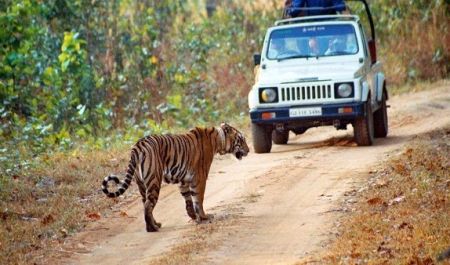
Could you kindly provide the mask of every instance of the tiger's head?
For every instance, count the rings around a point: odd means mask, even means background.
[[[221,123],[220,128],[223,133],[222,137],[222,141],[224,146],[222,154],[228,153],[232,153],[239,160],[243,159],[241,158],[247,155],[249,151],[249,148],[246,142],[245,138],[241,132],[226,123]]]

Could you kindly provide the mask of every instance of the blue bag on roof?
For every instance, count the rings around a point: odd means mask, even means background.
[[[307,16],[326,15],[333,14],[344,11],[346,8],[344,0],[292,0],[292,2],[288,12],[291,17],[296,17],[300,15]]]

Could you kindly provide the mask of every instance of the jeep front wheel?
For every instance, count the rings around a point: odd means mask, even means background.
[[[383,92],[381,105],[378,110],[374,112],[374,136],[378,138],[385,137],[387,136],[388,130],[388,120],[387,111],[386,98],[386,94],[384,93]]]
[[[362,117],[358,117],[353,124],[354,130],[354,137],[356,142],[358,146],[369,146],[373,144],[374,135],[373,116],[370,97],[369,96],[365,105],[365,111],[366,115]]]
[[[276,129],[272,131],[272,139],[273,143],[280,145],[282,145],[287,144],[289,137],[289,130],[278,131]]]
[[[271,130],[264,126],[252,123],[251,126],[253,141],[253,145],[255,153],[269,153],[271,149],[272,145],[271,136]]]

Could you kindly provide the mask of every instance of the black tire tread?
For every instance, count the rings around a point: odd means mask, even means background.
[[[271,134],[267,128],[261,125],[256,124],[252,123],[251,126],[251,130],[252,132],[254,152],[257,153],[269,153],[271,149],[272,145]]]
[[[354,127],[354,137],[356,142],[358,146],[369,146],[373,144],[373,132],[371,136],[369,123],[370,121],[370,116],[373,115],[370,103],[370,96],[367,100],[366,107],[366,116],[364,117],[357,117],[353,125]],[[373,123],[373,119],[372,117],[372,121]],[[372,128],[373,130],[373,125]]]
[[[383,93],[381,105],[380,109],[374,112],[374,136],[377,138],[383,138],[387,136],[388,132],[388,121],[387,112],[386,97],[385,93]]]

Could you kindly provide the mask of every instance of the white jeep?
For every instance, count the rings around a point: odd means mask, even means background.
[[[388,130],[387,106],[386,101],[388,97],[385,80],[381,65],[376,58],[376,52],[373,31],[371,40],[368,39],[358,15],[326,15],[286,19],[278,21],[267,32],[261,53],[254,56],[256,71],[255,82],[248,96],[248,101],[252,126],[253,144],[255,153],[266,153],[271,151],[272,141],[276,144],[287,144],[290,130],[296,134],[301,134],[312,127],[333,125],[337,130],[346,129],[348,124],[353,124],[355,142],[362,147],[372,145],[374,137],[386,137]],[[370,16],[370,21],[373,29],[373,24]]]

